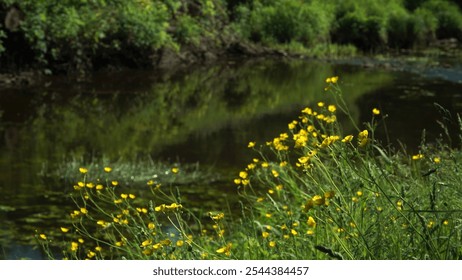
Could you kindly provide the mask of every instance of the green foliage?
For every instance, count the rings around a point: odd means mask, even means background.
[[[4,31],[0,29],[0,57],[1,55],[5,50],[4,45],[3,47],[3,42],[2,42],[3,40],[6,36]]]
[[[459,8],[454,4],[444,0],[429,0],[422,5],[421,8],[430,11],[435,16],[438,21],[438,26],[436,30],[436,35],[438,39],[455,38],[462,41],[462,15]]]
[[[76,1],[72,0],[60,1],[51,0],[47,1],[2,1],[5,7],[15,4],[25,15],[20,25],[21,31],[34,54],[35,59],[41,66],[60,70],[60,66],[67,67],[61,70],[67,71],[74,69],[81,70],[90,69],[100,60],[117,60],[117,57],[123,57],[128,61],[142,61],[149,63],[146,58],[162,47],[168,47],[177,48],[174,39],[181,43],[197,42],[199,37],[203,34],[202,30],[214,28],[214,18],[223,15],[219,10],[223,4],[219,1],[203,1],[198,5],[202,12],[194,15],[190,7],[193,3],[178,0],[162,1],[158,0],[130,1],[111,0],[89,1]],[[13,48],[7,51],[14,52]]]
[[[438,20],[432,12],[426,9],[419,8],[415,10],[412,21],[413,20],[414,24],[413,25],[415,37],[416,42],[421,43],[430,42],[436,40],[436,31],[438,27]]]
[[[240,6],[238,10],[238,29],[244,37],[257,42],[272,43],[288,43],[292,41],[297,41],[309,46],[321,42],[327,41],[332,17],[326,10],[326,6],[317,1],[309,3],[294,1],[270,1],[262,3],[254,1],[253,5]]]
[[[173,34],[175,40],[181,44],[193,43],[194,44],[199,44],[200,36],[202,32],[200,25],[195,19],[187,15],[185,15],[177,19],[176,28]]]
[[[13,37],[23,37],[27,45],[21,52],[29,52],[26,57],[31,57],[40,67],[63,71],[76,70],[83,71],[97,67],[99,63],[123,61],[136,66],[150,64],[146,57],[155,56],[157,50],[165,47],[179,49],[184,44],[198,44],[203,37],[217,41],[226,36],[272,46],[293,44],[307,49],[331,43],[354,46],[364,51],[379,51],[391,48],[410,48],[427,45],[438,39],[455,38],[462,42],[462,15],[459,1],[439,0],[388,0],[384,1],[372,0],[300,0],[238,0],[232,1],[214,0],[188,1],[180,0],[90,0],[86,1],[68,0],[60,1],[0,0],[0,6],[4,15],[12,5],[19,8],[24,15],[18,32],[13,36],[4,26],[0,26],[0,59],[6,60],[5,52],[10,58],[19,57],[18,50],[11,48]]]

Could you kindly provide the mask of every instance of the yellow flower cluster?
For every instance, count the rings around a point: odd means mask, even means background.
[[[227,245],[216,250],[216,253],[223,254],[227,255],[225,256],[230,256],[231,254],[232,243],[228,243]]]
[[[181,204],[173,203],[169,205],[163,204],[160,205],[155,207],[154,210],[157,212],[166,212],[178,210],[182,209],[183,206]]]
[[[162,240],[154,244],[152,239],[148,239],[144,241],[139,245],[143,248],[145,248],[142,253],[148,256],[153,254],[154,252],[159,250],[166,246],[170,246],[172,242],[170,239],[168,239]]]
[[[334,77],[330,77],[326,79],[326,83],[333,83],[333,84],[337,83],[337,82],[339,78],[338,76],[332,76]]]
[[[359,147],[363,147],[367,144],[369,140],[368,137],[369,133],[368,130],[365,130],[361,131],[358,135],[358,143]]]
[[[289,148],[290,147],[286,145],[285,142],[289,137],[287,133],[283,133],[279,135],[279,137],[274,138],[272,142],[268,142],[267,145],[271,145],[278,151],[287,151]]]
[[[316,206],[320,206],[323,205],[328,206],[329,204],[329,199],[333,198],[335,196],[335,192],[333,191],[327,191],[329,192],[325,192],[323,196],[319,195],[316,195],[307,201],[303,207],[304,212],[305,211],[308,211]]]

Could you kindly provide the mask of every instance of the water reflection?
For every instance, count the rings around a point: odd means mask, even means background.
[[[72,178],[76,166],[88,164],[102,159],[106,162],[138,163],[147,156],[152,159],[168,162],[200,163],[201,168],[211,168],[215,174],[233,174],[252,159],[246,146],[249,141],[265,142],[286,129],[288,123],[298,116],[301,109],[320,100],[330,100],[323,90],[325,77],[340,74],[346,99],[358,121],[369,121],[372,107],[378,107],[388,114],[387,125],[391,139],[400,139],[411,147],[416,147],[422,129],[432,127],[435,135],[440,133],[434,123],[436,116],[432,103],[438,102],[453,112],[461,109],[460,84],[424,79],[417,75],[355,66],[327,64],[323,62],[266,60],[262,61],[234,61],[184,72],[162,73],[139,71],[97,74],[89,81],[80,84],[70,83],[64,79],[54,78],[35,88],[4,89],[0,91],[0,191],[0,218],[5,221],[1,227],[0,243],[2,250],[0,258],[43,258],[38,252],[32,249],[35,243],[32,237],[37,229],[46,231],[58,228],[73,205],[62,194],[70,191]],[[220,198],[228,199],[222,190],[210,188],[210,183],[197,182],[195,190],[187,190],[191,199],[203,200]],[[213,185],[221,188],[228,183],[220,181]],[[141,167],[131,172],[144,172]],[[142,178],[141,174],[130,174]]]

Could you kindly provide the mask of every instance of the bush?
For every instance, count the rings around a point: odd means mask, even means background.
[[[383,47],[387,42],[387,35],[386,31],[387,27],[387,12],[385,8],[387,4],[380,6],[374,1],[365,0],[359,3],[356,1],[345,1],[340,4],[336,11],[336,22],[335,27],[332,31],[332,40],[337,43],[344,44],[352,44],[363,50],[374,50]]]
[[[167,31],[171,14],[167,6],[159,1],[121,1],[117,0],[95,1],[51,1],[14,1],[4,1],[5,5],[16,5],[24,14],[24,18],[20,25],[20,29],[31,49],[36,62],[43,67],[48,67],[62,70],[91,68],[93,60],[118,54],[131,59],[130,52],[134,51],[137,56],[145,56],[154,50],[171,43],[171,39]],[[15,49],[6,49],[10,53],[14,53]]]
[[[438,26],[436,30],[436,35],[438,39],[442,39],[455,38],[462,41],[462,15],[459,8],[454,4],[444,0],[430,0],[422,5],[422,9],[424,9],[430,12],[435,16],[438,21]]]
[[[388,13],[387,20],[387,33],[388,45],[392,48],[409,48],[413,46],[415,42],[414,26],[414,22],[412,17],[407,10],[400,6],[392,6]]]
[[[417,44],[421,44],[426,45],[430,42],[434,41],[436,38],[436,31],[438,27],[438,20],[432,12],[426,9],[420,8],[415,10],[412,16],[413,26],[415,36],[415,40]]]
[[[126,65],[138,67],[152,65],[151,61],[145,58],[155,56],[158,50],[165,47],[175,49],[179,49],[177,44],[198,43],[201,36],[216,36],[221,33],[227,21],[227,13],[223,8],[226,4],[220,0],[185,1],[175,0],[154,0],[144,1],[132,0],[128,1],[114,0],[84,1],[68,0],[61,1],[51,0],[43,1],[23,0],[0,0],[0,4],[6,7],[13,5],[18,7],[25,15],[20,25],[20,32],[26,40],[35,62],[42,68],[50,67],[54,70],[62,70],[66,72],[77,69],[81,71],[90,70],[102,64],[109,63]],[[13,47],[5,50],[11,55],[16,51]]]
[[[241,6],[237,9],[238,19],[237,28],[244,37],[256,42],[273,43],[289,43],[292,41],[300,42],[307,46],[328,41],[329,35],[329,31],[332,17],[329,13],[329,6],[324,5],[315,1],[308,3],[293,1],[275,1],[268,4],[261,4],[257,1],[253,5]]]

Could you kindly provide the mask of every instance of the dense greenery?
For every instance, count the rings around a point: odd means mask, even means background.
[[[37,65],[43,69],[68,71],[73,70],[83,71],[106,65],[155,66],[165,48],[180,51],[190,48],[224,49],[231,43],[248,41],[273,47],[281,44],[293,46],[297,49],[310,49],[328,45],[354,46],[363,51],[381,51],[391,48],[409,48],[428,45],[436,40],[452,38],[462,41],[462,15],[459,1],[443,0],[303,0],[142,0],[68,0],[62,1],[0,0],[0,61],[3,65],[20,68]]]
[[[76,207],[66,214],[69,220],[49,232],[37,232],[36,236],[50,258],[93,259],[383,259],[462,259],[461,210],[461,152],[450,148],[442,138],[435,144],[429,145],[423,142],[416,154],[407,154],[381,145],[375,138],[375,132],[383,126],[386,118],[378,108],[371,108],[369,121],[360,125],[354,121],[339,84],[339,77],[327,78],[325,90],[334,99],[333,103],[320,102],[304,109],[281,133],[263,142],[249,141],[248,148],[254,151],[254,156],[227,187],[240,194],[240,204],[192,206],[177,183],[190,172],[177,166],[163,167],[163,175],[147,179],[144,188],[134,188],[127,184],[121,184],[110,166],[73,167],[81,173],[73,184],[72,196]],[[336,120],[338,111],[350,117],[355,131],[351,134]],[[50,249],[55,246],[61,249],[57,255]],[[459,116],[455,121],[462,129],[462,123]]]

